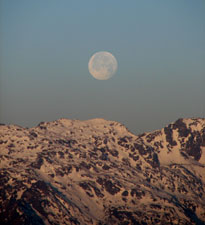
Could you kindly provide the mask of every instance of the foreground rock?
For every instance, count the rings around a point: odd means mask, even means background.
[[[161,130],[156,131],[136,136],[128,131],[124,126],[116,122],[99,119],[84,121],[61,119],[53,122],[41,123],[36,127],[29,129],[13,125],[0,125],[0,220],[2,225],[17,225],[29,224],[33,225],[50,224],[140,224],[205,224],[205,119],[180,119]]]

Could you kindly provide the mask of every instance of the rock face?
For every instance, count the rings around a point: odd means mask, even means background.
[[[137,136],[131,133],[122,125],[116,122],[97,119],[82,121],[62,119],[53,122],[41,123],[36,127],[28,129],[13,125],[0,125],[0,225],[27,225],[96,224],[100,225],[107,224],[120,224],[124,225],[135,224],[205,224],[205,119],[180,119],[161,130],[147,133]]]

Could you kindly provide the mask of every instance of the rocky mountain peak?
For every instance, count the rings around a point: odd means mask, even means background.
[[[0,218],[1,224],[110,224],[205,224],[205,118],[180,119],[160,130],[145,133],[141,135],[135,135],[129,132],[126,127],[117,122],[97,118],[85,121],[62,119],[51,122],[42,122],[37,126],[29,129],[13,125],[0,125]]]

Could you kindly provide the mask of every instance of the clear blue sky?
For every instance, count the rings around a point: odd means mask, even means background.
[[[87,119],[99,117],[120,122],[126,125],[132,132],[137,133],[161,128],[167,124],[182,117],[205,117],[205,0],[110,0],[20,0],[0,0],[0,117],[1,123],[12,123],[28,127],[36,125],[41,121],[49,121],[64,117],[71,119]],[[115,56],[118,62],[118,70],[114,77],[105,81],[96,80],[88,73],[88,62],[93,53],[99,51],[109,51]]]

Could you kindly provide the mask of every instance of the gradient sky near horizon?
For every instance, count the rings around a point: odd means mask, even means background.
[[[204,0],[116,0],[59,0],[0,0],[0,122],[8,124],[12,123],[28,127],[34,126],[43,121],[50,121],[62,118],[77,119],[84,120],[98,117],[123,123],[129,129],[136,134],[161,128],[169,123],[183,117],[205,117],[205,4]],[[118,71],[111,79],[104,81],[95,80],[89,73],[88,68],[89,59],[96,51],[109,51],[115,56],[118,62]]]

